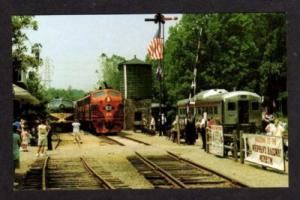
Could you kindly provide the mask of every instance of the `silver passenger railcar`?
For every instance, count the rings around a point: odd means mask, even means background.
[[[202,117],[204,112],[206,112],[208,119],[213,118],[216,122],[224,127],[224,132],[230,132],[234,129],[239,128],[247,132],[255,132],[259,130],[261,126],[261,97],[257,94],[252,92],[246,91],[235,91],[229,92],[223,89],[209,89],[201,92],[191,98],[191,103],[189,99],[181,100],[177,102],[178,113],[180,121],[180,126],[183,127],[184,119],[188,113],[194,114],[194,108],[196,112],[196,118],[198,119]]]

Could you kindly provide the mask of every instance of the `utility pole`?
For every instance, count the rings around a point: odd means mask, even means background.
[[[51,77],[53,70],[52,72],[53,66],[51,63],[51,61],[48,57],[45,59],[44,70],[44,84],[46,88],[50,88],[50,84],[52,80]]]
[[[199,53],[201,53],[200,49],[201,45],[201,38],[202,32],[202,28],[200,28],[199,33],[198,43],[197,48],[196,58],[194,68],[194,78],[192,86],[193,84],[193,92],[194,98],[193,97],[194,106],[194,110],[193,108],[194,112],[194,117],[196,114],[196,83],[197,69],[197,65],[199,58]]]
[[[162,76],[161,77],[159,80],[160,81],[159,86],[160,84],[159,99],[160,97],[159,108],[159,135],[162,136],[162,114],[163,88],[163,80],[164,66],[164,27],[165,21],[173,20],[177,20],[179,18],[175,17],[166,17],[160,13],[158,13],[153,17],[155,18],[145,18],[145,21],[148,22],[154,22],[156,25],[158,22],[158,26],[159,38],[163,39],[162,47],[163,53],[162,59],[159,60],[159,66],[157,67],[160,67]],[[161,26],[163,29],[163,30],[161,30]]]

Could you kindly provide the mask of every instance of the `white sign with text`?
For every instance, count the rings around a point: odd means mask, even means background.
[[[265,166],[277,169],[284,171],[285,170],[284,165],[283,138],[281,137],[269,136],[253,134],[243,134],[244,143],[245,155],[245,160]]]
[[[210,140],[209,153],[211,153],[215,155],[222,156],[223,158],[224,154],[224,144],[223,131],[223,127],[219,125],[211,125],[210,138]]]

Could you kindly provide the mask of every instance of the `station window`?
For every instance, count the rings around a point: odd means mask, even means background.
[[[252,102],[252,110],[258,110],[259,108],[259,103],[257,102]]]
[[[230,111],[232,111],[236,109],[236,106],[234,102],[229,102],[228,105],[227,109]]]

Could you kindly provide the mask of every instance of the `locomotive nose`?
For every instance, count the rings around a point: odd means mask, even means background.
[[[114,127],[114,123],[111,121],[106,121],[105,123],[105,127],[110,130],[111,129]]]

